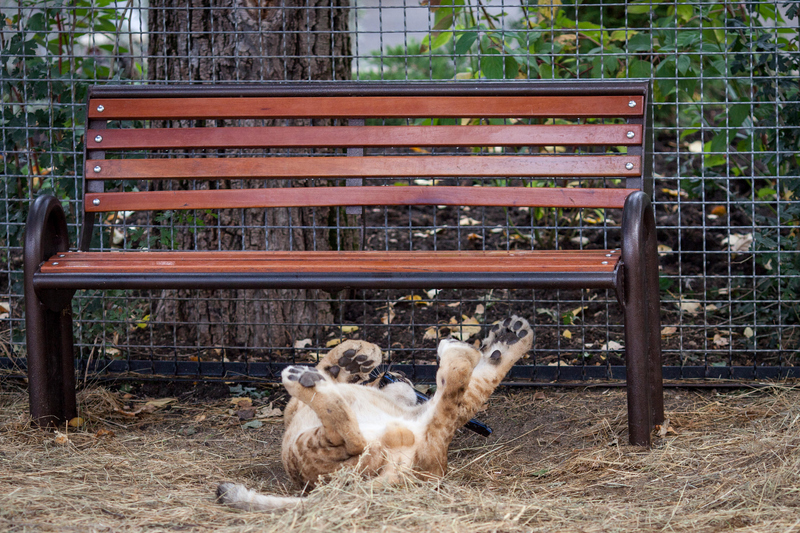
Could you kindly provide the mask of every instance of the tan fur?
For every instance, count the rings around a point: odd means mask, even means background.
[[[376,345],[362,341],[346,341],[335,348],[314,368],[288,367],[282,374],[283,384],[292,396],[284,415],[286,427],[282,448],[282,460],[287,473],[300,486],[311,487],[345,465],[356,467],[364,476],[394,479],[402,470],[423,477],[440,477],[446,472],[448,447],[454,435],[482,406],[515,362],[531,348],[532,333],[525,319],[513,317],[494,327],[479,350],[468,344],[450,339],[441,340],[438,349],[440,363],[436,378],[437,391],[430,401],[417,405],[414,391],[409,383],[398,382],[379,389],[377,381],[367,382],[370,371],[382,362],[381,351]],[[218,490],[218,500],[239,507],[257,509],[275,509],[277,504],[272,500],[237,485],[223,483]]]

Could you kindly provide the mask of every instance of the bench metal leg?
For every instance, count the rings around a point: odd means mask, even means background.
[[[663,397],[661,363],[657,243],[653,210],[647,195],[641,192],[630,194],[623,212],[623,244],[622,257],[624,272],[624,302],[628,407],[630,444],[646,446],[651,445],[651,432],[655,424],[663,422]]]
[[[41,263],[56,253],[68,250],[68,236],[65,215],[58,200],[51,196],[42,196],[35,200],[29,212],[24,249],[24,279],[29,399],[31,415],[35,424],[42,426],[57,425],[77,416],[73,343],[73,328],[71,308],[72,290],[54,290],[37,293],[33,285],[33,276]]]

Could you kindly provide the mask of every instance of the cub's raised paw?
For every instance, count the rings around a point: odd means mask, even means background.
[[[527,320],[516,316],[512,316],[493,326],[483,343],[482,352],[487,361],[491,364],[496,365],[504,364],[510,366],[520,358],[531,348],[533,339],[532,330]]]
[[[289,366],[282,371],[282,379],[287,389],[295,382],[305,388],[311,388],[316,386],[317,382],[322,381],[325,379],[321,372],[317,368],[302,366]]]
[[[317,368],[327,373],[333,380],[344,383],[356,383],[366,381],[371,371],[382,362],[382,356],[380,348],[374,344],[362,341],[347,340],[335,348],[324,357]]]

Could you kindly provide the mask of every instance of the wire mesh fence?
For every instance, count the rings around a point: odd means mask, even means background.
[[[244,2],[66,2],[2,2],[1,105],[4,177],[0,215],[2,354],[6,365],[24,366],[25,348],[22,312],[22,241],[28,205],[38,194],[55,194],[67,209],[73,246],[78,240],[82,214],[85,99],[90,84],[252,83],[262,80],[424,80],[507,79],[646,78],[652,82],[654,196],[661,258],[662,338],[666,377],[796,377],[800,342],[800,174],[798,11],[796,2],[522,2],[357,0],[323,5],[285,1],[275,4]],[[537,380],[621,377],[624,367],[622,315],[614,296],[603,291],[442,290],[421,286],[415,290],[151,292],[83,291],[75,297],[76,353],[83,368],[165,373],[273,377],[282,362],[311,362],[344,338],[362,338],[387,349],[389,360],[420,378],[430,377],[437,339],[448,334],[473,342],[494,322],[515,313],[532,320],[535,346],[511,378]],[[620,219],[613,211],[569,212],[541,209],[383,207],[353,215],[313,212],[302,218],[289,212],[170,212],[154,215],[126,212],[105,214],[95,234],[91,249],[275,249],[363,247],[376,250],[590,248],[615,247]],[[272,157],[276,150],[256,150],[247,157]],[[429,184],[399,177],[388,184]],[[482,147],[487,155],[501,153],[503,148]]]

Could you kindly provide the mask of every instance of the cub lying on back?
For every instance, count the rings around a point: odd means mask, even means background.
[[[446,472],[448,447],[456,431],[474,416],[510,369],[531,347],[532,335],[528,321],[515,316],[493,327],[479,350],[465,342],[443,339],[438,346],[437,391],[430,401],[418,405],[414,390],[410,383],[398,381],[379,388],[379,380],[369,381],[369,373],[382,361],[381,348],[368,342],[347,340],[329,352],[316,367],[290,366],[282,372],[283,384],[292,397],[284,412],[285,430],[282,446],[282,461],[289,476],[301,486],[312,486],[343,466],[355,466],[366,476],[393,479],[402,471],[411,472],[418,476],[441,476]],[[218,502],[249,510],[274,510],[297,504],[301,498],[264,496],[237,484],[223,483],[217,489]]]

